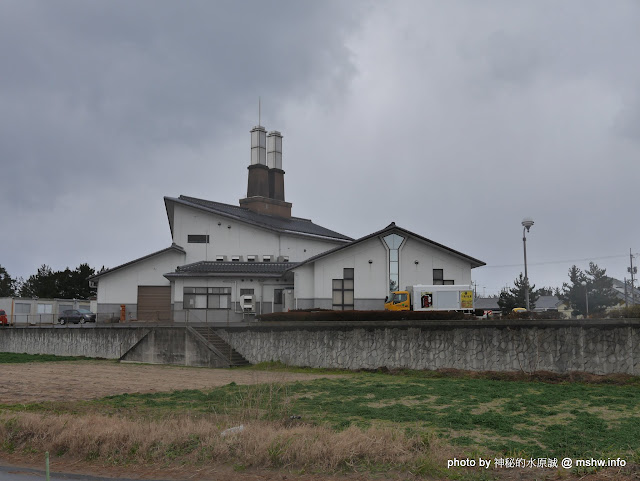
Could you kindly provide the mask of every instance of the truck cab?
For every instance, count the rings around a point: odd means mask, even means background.
[[[400,311],[411,310],[411,304],[410,293],[407,291],[394,291],[386,301],[384,306],[385,310],[394,311]]]

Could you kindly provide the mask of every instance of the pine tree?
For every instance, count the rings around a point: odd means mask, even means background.
[[[15,296],[16,280],[12,279],[4,267],[0,266],[0,297],[11,297]]]
[[[573,316],[581,315],[586,316],[587,312],[587,298],[588,296],[589,315],[602,315],[608,308],[618,303],[615,292],[612,288],[612,279],[606,276],[606,269],[600,269],[595,263],[589,262],[589,271],[583,272],[575,265],[570,268],[568,274],[570,283],[563,283],[562,290],[559,296],[560,299],[568,303],[571,308]],[[582,282],[586,282],[586,286],[582,286]]]
[[[514,287],[502,291],[499,297],[498,304],[502,311],[510,311],[514,308],[519,307],[526,308],[526,295],[525,280],[523,275],[521,272],[519,276],[514,282]],[[535,304],[539,297],[539,295],[535,289],[535,285],[529,285],[529,298],[530,310],[535,309]]]

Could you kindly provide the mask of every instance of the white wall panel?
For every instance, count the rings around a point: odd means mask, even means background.
[[[137,304],[137,298],[138,286],[170,286],[169,280],[164,277],[164,273],[173,272],[178,265],[184,264],[184,254],[174,251],[168,251],[119,269],[98,279],[98,289],[97,296],[99,304]]]

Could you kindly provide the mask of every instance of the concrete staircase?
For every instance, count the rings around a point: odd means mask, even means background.
[[[247,360],[239,353],[233,349],[230,345],[214,332],[214,330],[208,327],[192,327],[199,334],[227,359],[229,360],[229,364],[233,367],[250,365],[251,363]]]

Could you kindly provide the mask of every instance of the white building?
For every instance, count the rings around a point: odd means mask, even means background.
[[[207,321],[240,320],[250,315],[274,312],[296,308],[381,309],[390,289],[413,284],[471,284],[471,268],[485,265],[480,261],[392,224],[383,229],[357,240],[315,224],[309,220],[291,216],[291,205],[284,198],[284,172],[282,168],[282,135],[278,132],[267,132],[260,125],[251,130],[251,163],[249,167],[247,196],[237,206],[184,196],[164,198],[172,240],[170,247],[92,276],[91,282],[97,284],[98,315],[100,319],[120,314],[120,305],[126,305],[127,318],[144,320]]]

